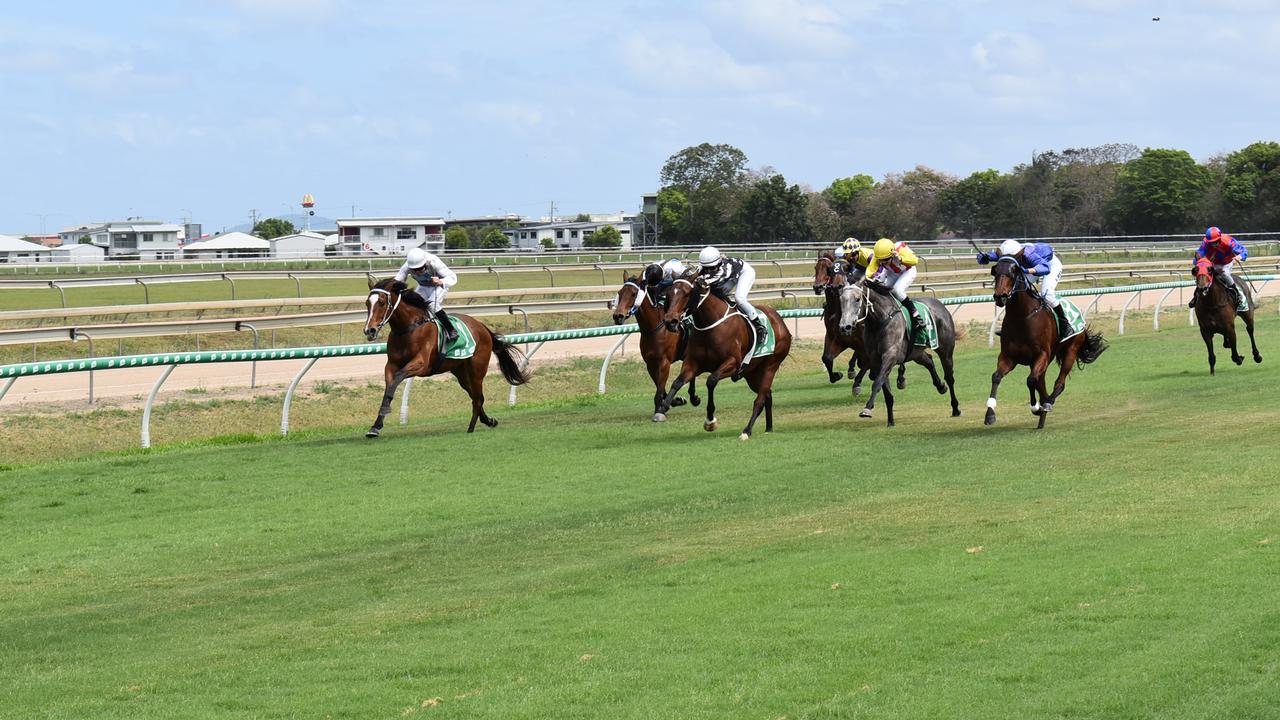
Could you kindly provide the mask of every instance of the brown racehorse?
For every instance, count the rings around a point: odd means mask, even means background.
[[[461,387],[468,392],[472,402],[472,414],[467,432],[473,432],[478,419],[489,427],[497,427],[498,421],[484,412],[483,382],[488,371],[491,355],[496,354],[502,375],[512,385],[525,384],[530,378],[521,367],[522,356],[518,349],[493,332],[483,323],[467,315],[450,314],[455,323],[463,322],[475,338],[475,353],[467,359],[441,358],[438,347],[438,326],[429,320],[427,302],[404,283],[389,278],[376,282],[370,281],[370,293],[366,301],[367,317],[364,333],[369,342],[374,340],[383,326],[391,326],[387,346],[387,362],[384,369],[385,390],[377,418],[365,437],[378,438],[398,385],[406,378],[427,376],[448,372],[453,373]]]
[[[1027,384],[1030,395],[1030,409],[1039,419],[1037,428],[1042,429],[1053,405],[1064,390],[1066,379],[1073,366],[1092,363],[1106,350],[1107,345],[1101,334],[1088,329],[1060,343],[1055,313],[1035,292],[1025,271],[1016,259],[1008,256],[998,259],[991,271],[994,278],[994,299],[997,306],[1006,308],[1001,333],[1001,348],[996,369],[993,375],[984,424],[993,425],[996,421],[996,395],[1001,379],[1019,365],[1030,366]],[[1045,379],[1050,361],[1057,359],[1060,369],[1052,394],[1047,392]]]
[[[669,332],[663,320],[664,309],[660,304],[669,288],[649,288],[642,277],[629,276],[624,273],[624,282],[613,303],[613,319],[615,324],[620,325],[629,317],[634,316],[637,321],[640,337],[640,352],[656,389],[654,400],[654,422],[666,421],[665,415],[659,412],[666,395],[667,381],[672,363],[682,359],[686,338],[680,330]],[[695,407],[701,402],[695,391],[695,384],[691,381],[689,385],[689,400]],[[672,405],[677,406],[685,404],[684,398],[674,398]]]
[[[856,328],[851,332],[844,332],[840,326],[841,306],[840,292],[846,284],[847,276],[842,263],[838,263],[831,252],[821,252],[816,262],[813,288],[815,295],[824,294],[823,319],[825,332],[822,360],[827,370],[830,382],[835,383],[845,376],[833,370],[834,359],[845,349],[850,349],[852,353],[847,370],[848,377],[853,380],[852,393],[855,397],[861,393],[863,380],[871,365],[865,354],[862,328]],[[898,367],[897,388],[906,389],[905,368],[904,364]]]
[[[1202,258],[1195,266],[1196,288],[1194,298],[1194,307],[1201,334],[1207,348],[1211,375],[1215,373],[1216,356],[1213,345],[1213,335],[1223,335],[1224,348],[1231,349],[1233,362],[1240,366],[1245,358],[1238,352],[1235,320],[1238,315],[1244,322],[1250,339],[1254,362],[1259,364],[1262,360],[1254,335],[1254,311],[1256,307],[1252,293],[1246,283],[1237,280],[1236,286],[1247,300],[1249,311],[1237,312],[1236,303],[1225,283],[1216,282],[1216,271],[1207,259]]]
[[[735,376],[745,355],[752,350],[753,332],[747,319],[726,301],[712,293],[703,279],[680,278],[675,281],[669,293],[669,305],[664,318],[668,329],[674,329],[688,311],[693,319],[693,329],[680,374],[673,383],[660,410],[664,413],[669,409],[678,390],[702,373],[708,373],[706,419],[703,429],[714,431],[718,426],[715,410],[714,394],[717,384],[723,379]],[[789,352],[792,337],[781,317],[773,308],[758,306],[772,325],[777,338],[773,354],[752,359],[741,375],[756,394],[751,418],[739,437],[743,440],[750,438],[754,424],[761,412],[765,412],[766,432],[772,432],[772,383],[781,364]]]

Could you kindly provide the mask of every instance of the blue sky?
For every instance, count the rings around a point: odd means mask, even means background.
[[[1107,0],[910,2],[789,0],[722,2],[424,2],[409,0],[194,0],[187,2],[65,2],[5,4],[0,29],[0,232],[29,231],[66,225],[133,214],[176,220],[188,213],[211,229],[245,222],[251,207],[269,215],[292,211],[304,191],[315,195],[321,215],[374,214],[544,214],[553,199],[559,212],[634,210],[669,154],[702,141],[730,143],[744,149],[754,167],[771,165],[793,181],[822,189],[834,178],[862,172],[878,177],[923,163],[960,176],[988,166],[1006,170],[1041,150],[1116,142],[1187,149],[1199,159],[1279,135],[1280,10],[1273,0]]]

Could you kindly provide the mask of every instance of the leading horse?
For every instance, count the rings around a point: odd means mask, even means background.
[[[772,432],[772,384],[778,369],[789,353],[791,342],[791,335],[781,317],[773,308],[757,306],[771,325],[776,337],[774,351],[768,355],[754,357],[743,367],[742,361],[753,349],[754,331],[749,321],[731,304],[711,291],[704,279],[683,277],[675,280],[668,297],[669,304],[664,319],[668,329],[674,329],[688,311],[693,320],[692,332],[680,374],[673,383],[660,409],[661,414],[668,411],[679,389],[702,373],[708,373],[706,420],[703,428],[709,432],[717,430],[714,396],[716,386],[724,378],[738,379],[736,373],[743,368],[741,375],[756,395],[750,420],[739,436],[741,440],[749,439],[756,421],[763,410],[765,416],[766,432]]]
[[[1216,356],[1213,345],[1213,335],[1222,335],[1224,348],[1230,349],[1232,361],[1241,366],[1244,359],[1238,350],[1235,320],[1237,316],[1243,320],[1249,337],[1255,363],[1261,363],[1262,357],[1257,346],[1254,333],[1254,312],[1256,308],[1252,292],[1245,282],[1237,282],[1236,287],[1243,294],[1249,309],[1245,311],[1238,311],[1236,302],[1225,283],[1217,282],[1217,272],[1206,258],[1200,258],[1195,267],[1196,289],[1194,293],[1194,308],[1201,335],[1207,349],[1211,376],[1215,373]]]
[[[661,305],[669,288],[649,288],[643,278],[623,273],[624,281],[613,302],[613,321],[618,326],[633,315],[637,321],[640,337],[640,352],[656,389],[654,399],[654,422],[660,422],[667,419],[660,409],[666,395],[667,383],[671,366],[674,362],[683,359],[687,336],[682,330],[668,331],[663,319],[664,309]],[[694,381],[689,382],[689,402],[696,407],[700,404],[700,398],[696,394]],[[676,406],[686,404],[684,398],[675,398],[671,405]]]
[[[1039,418],[1037,429],[1042,429],[1054,404],[1065,388],[1066,379],[1073,366],[1092,363],[1108,348],[1103,336],[1087,327],[1075,336],[1062,340],[1054,312],[1034,289],[1031,281],[1017,259],[1006,256],[998,259],[990,272],[995,277],[993,295],[996,306],[1006,308],[1001,333],[1001,348],[992,382],[984,423],[992,426],[996,421],[997,391],[1002,378],[1019,365],[1028,365],[1030,370],[1026,383],[1029,391],[1031,412]],[[1050,362],[1056,359],[1060,367],[1052,395],[1046,391],[1046,373]]]
[[[387,362],[384,368],[385,390],[376,420],[366,434],[368,438],[378,438],[398,384],[408,377],[420,377],[451,372],[472,400],[472,414],[467,432],[474,432],[477,420],[489,427],[497,427],[498,421],[485,413],[483,386],[492,355],[496,355],[500,371],[509,384],[518,385],[528,382],[529,376],[522,367],[523,358],[518,349],[475,318],[460,314],[452,315],[454,322],[466,324],[475,340],[474,352],[469,358],[453,359],[445,357],[439,341],[439,328],[430,318],[426,301],[404,283],[390,278],[375,282],[370,279],[370,291],[366,301],[367,317],[363,334],[372,342],[383,327],[390,326],[387,348]]]

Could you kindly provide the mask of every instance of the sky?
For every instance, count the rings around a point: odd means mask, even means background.
[[[303,193],[312,193],[321,216],[525,214],[596,212],[635,211],[643,193],[656,190],[662,162],[682,148],[704,142],[733,144],[745,151],[752,167],[772,166],[791,181],[821,189],[836,178],[861,173],[879,177],[923,164],[959,176],[985,168],[1010,169],[1040,151],[1118,142],[1185,149],[1200,160],[1280,135],[1280,9],[1275,0],[953,0],[949,2],[778,0],[683,2],[429,2],[421,0],[180,0],[113,3],[67,1],[5,4],[0,13],[0,232],[36,232],[96,220],[138,216],[204,222],[206,230],[246,223],[252,209],[263,215],[294,213]]]

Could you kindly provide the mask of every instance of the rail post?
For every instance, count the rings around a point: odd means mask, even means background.
[[[223,273],[222,278],[230,283],[231,293],[231,299],[234,300],[236,299],[236,288],[234,279],[229,276],[225,273]]]
[[[781,264],[775,260],[768,260],[766,261],[774,265],[778,273],[778,277],[781,278],[783,277],[783,272]],[[767,258],[767,252],[766,255]]]
[[[798,296],[793,292],[784,289],[780,291],[780,297],[784,299],[790,295],[793,299],[793,308],[799,309]],[[799,328],[799,316],[793,317],[793,325],[794,329],[793,334],[796,339],[800,339]]]
[[[67,307],[64,289],[54,281],[50,281],[48,285],[52,288],[57,289],[60,295],[61,306],[63,309]]]
[[[161,387],[165,382],[177,365],[169,364],[165,369],[161,375],[154,384],[148,396],[142,417],[141,438],[141,447],[145,449],[150,447],[151,443],[150,436],[150,420],[153,406]]]
[[[82,338],[86,339],[89,343],[89,358],[93,359],[95,355],[93,339],[87,334],[74,327],[70,331],[70,339],[75,342]],[[89,404],[94,404],[95,400],[94,393],[94,372],[91,368],[89,371],[89,379],[88,400]]]
[[[7,382],[0,389],[0,399],[2,399],[12,386],[16,382],[17,376],[9,378]]]
[[[556,273],[552,272],[550,268],[543,264],[542,269],[547,271],[547,275],[551,275],[551,287],[556,287]]]
[[[520,313],[523,319],[524,332],[527,334],[530,332],[530,328],[528,318],[528,314],[526,310],[520,307],[514,305],[508,306],[508,313],[512,315],[516,313]],[[526,353],[528,350],[528,343],[526,343],[525,347]]]
[[[500,274],[491,266],[486,268],[488,273],[494,276],[495,280],[495,289],[501,289]]]
[[[315,364],[319,357],[312,357],[308,361],[295,377],[289,386],[286,393],[283,404],[281,427],[281,434],[287,437],[289,429],[289,417],[292,399],[295,391],[303,377]]]
[[[624,334],[604,358],[599,377],[598,394],[606,394],[606,374],[612,358],[617,351],[622,348],[626,341],[630,336],[630,334]]]
[[[1153,324],[1153,329],[1157,331],[1160,329],[1159,318],[1162,305],[1167,298],[1176,290],[1180,290],[1180,287],[1169,288],[1156,304],[1154,309]]]
[[[402,399],[399,418],[399,425],[407,425],[408,421],[409,402],[410,392],[412,385],[413,377],[409,377],[404,380],[403,386]]]
[[[250,323],[241,321],[237,321],[235,328],[237,332],[247,328],[252,331],[253,337],[253,350],[259,350],[259,333],[255,326]],[[251,361],[251,389],[256,389],[256,366],[257,360]]]
[[[302,290],[301,281],[299,277],[292,273],[287,276],[295,281],[296,288],[297,292],[297,297],[301,299],[303,295]]]
[[[146,282],[141,279],[142,278],[138,278],[134,281],[143,288],[144,292],[144,304],[149,304],[149,288]]]
[[[1001,315],[1001,307],[995,306],[993,314],[993,319],[990,326],[988,338],[988,347],[993,347],[996,327]]]
[[[1118,334],[1124,334],[1125,330],[1125,320],[1127,312],[1132,302],[1140,296],[1141,290],[1134,292],[1124,304],[1121,311],[1118,328]]]
[[[528,368],[532,358],[541,347],[547,342],[543,341],[537,344],[533,349],[525,354],[524,362],[520,365],[522,371]],[[508,405],[513,407],[516,403],[516,385],[511,385],[508,398]]]

